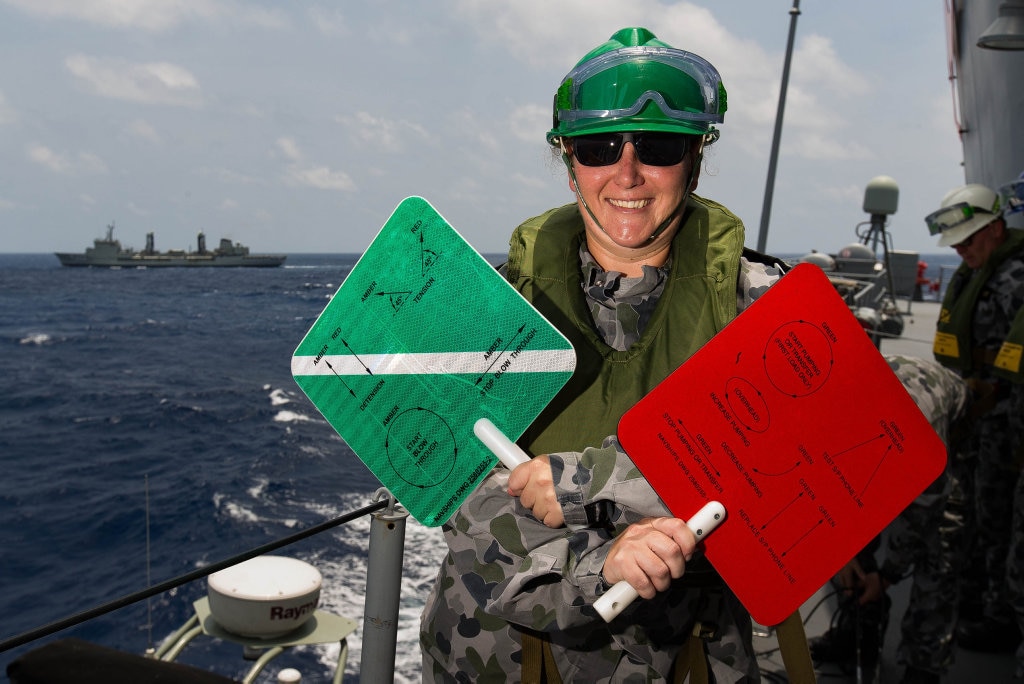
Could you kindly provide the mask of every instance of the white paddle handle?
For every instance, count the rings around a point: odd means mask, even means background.
[[[640,595],[627,581],[619,581],[594,602],[594,607],[606,622],[610,622],[616,617]],[[724,506],[716,501],[710,501],[687,521],[686,525],[693,533],[699,542],[720,524],[725,517],[726,512]]]
[[[510,471],[519,465],[530,460],[528,455],[513,442],[508,439],[488,418],[480,418],[474,425],[474,433],[489,450],[496,455],[503,465]]]

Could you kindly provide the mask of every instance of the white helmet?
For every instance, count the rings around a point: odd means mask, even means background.
[[[957,245],[1001,216],[999,196],[986,186],[979,184],[968,184],[951,191],[943,198],[940,209],[924,218],[932,235],[941,234],[938,246],[944,247]]]

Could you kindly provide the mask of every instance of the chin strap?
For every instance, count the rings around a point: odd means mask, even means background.
[[[690,189],[703,155],[703,148],[710,137],[712,143],[719,136],[709,133],[701,137],[698,149],[686,185],[686,189],[680,203],[649,237],[647,241],[652,241],[667,229],[674,219],[683,213],[690,194]],[[558,137],[562,161],[566,165],[576,196],[596,226],[603,232],[607,233],[588,204],[580,191],[576,176],[572,157],[569,153],[565,143],[565,136]]]

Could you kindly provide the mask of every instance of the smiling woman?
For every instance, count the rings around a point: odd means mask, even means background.
[[[726,92],[717,70],[703,58],[661,42],[648,29],[627,27],[587,54],[563,80],[554,99],[553,126],[546,136],[564,161],[575,202],[524,222],[514,231],[505,271],[507,279],[570,340],[579,358],[572,379],[518,441],[534,458],[506,474],[493,472],[444,526],[449,552],[424,612],[421,637],[425,681],[452,682],[458,676],[491,681],[661,681],[682,680],[690,667],[713,671],[716,681],[759,681],[747,613],[696,551],[696,534],[667,509],[613,437],[620,417],[781,275],[772,261],[743,251],[744,224],[722,205],[694,194],[704,147],[715,141],[726,110]],[[591,604],[619,581],[628,581],[645,600],[626,608],[620,617],[606,624]],[[696,623],[717,625],[716,633],[690,643]]]

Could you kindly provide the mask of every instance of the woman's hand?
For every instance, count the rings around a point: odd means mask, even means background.
[[[686,562],[692,557],[697,543],[696,537],[683,520],[676,518],[659,517],[646,519],[630,526],[614,540],[604,565],[602,572],[605,581],[611,585],[625,579],[643,598],[649,599],[668,588],[673,579],[677,579],[684,574]]]
[[[508,491],[510,495],[518,497],[522,505],[531,511],[535,518],[550,528],[557,528],[564,525],[564,516],[556,495],[549,459],[547,455],[541,455],[519,465],[509,474]]]

